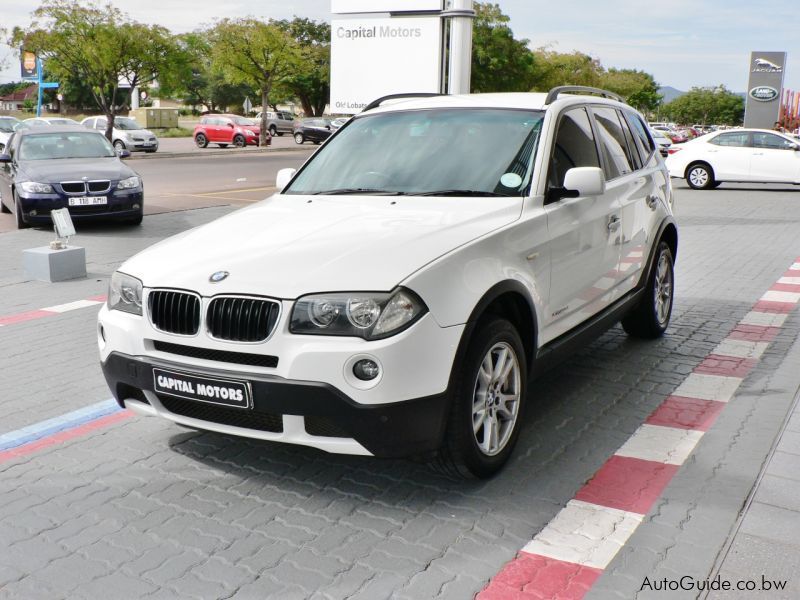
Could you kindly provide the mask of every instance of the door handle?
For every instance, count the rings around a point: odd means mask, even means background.
[[[612,215],[608,223],[607,227],[610,232],[616,232],[619,228],[621,224],[621,221],[617,215]]]
[[[655,195],[649,195],[646,199],[646,203],[648,207],[652,210],[655,210],[657,206],[659,198]]]
[[[753,156],[762,156],[763,154],[763,152],[755,152],[754,151]]]

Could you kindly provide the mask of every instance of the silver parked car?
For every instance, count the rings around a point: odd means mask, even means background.
[[[131,117],[116,116],[114,122],[112,141],[113,145],[117,151],[126,150],[133,151],[156,152],[159,145],[158,139],[152,131],[143,128]],[[107,119],[103,116],[86,118],[80,123],[86,127],[105,132],[107,125]]]
[[[267,129],[273,137],[277,135],[281,136],[285,133],[292,133],[294,126],[294,117],[291,113],[284,111],[266,111],[267,121]],[[256,124],[260,126],[260,121],[263,113],[259,112],[256,116]]]

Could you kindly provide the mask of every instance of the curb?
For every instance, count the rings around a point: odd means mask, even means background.
[[[256,148],[240,149],[223,149],[207,151],[171,152],[136,153],[125,159],[126,161],[135,160],[150,160],[162,158],[174,158],[197,157],[238,154],[247,154],[254,153],[259,154],[285,152],[299,152],[309,149],[302,146],[297,147],[277,148],[268,147],[264,148],[260,147]]]

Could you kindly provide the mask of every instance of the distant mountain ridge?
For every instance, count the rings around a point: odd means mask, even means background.
[[[663,86],[658,88],[658,94],[663,95],[662,103],[664,104],[668,103],[677,98],[687,93],[670,86]]]

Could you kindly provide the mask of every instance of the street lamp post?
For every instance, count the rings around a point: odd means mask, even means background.
[[[449,7],[442,15],[450,18],[450,39],[449,50],[450,56],[448,74],[448,94],[466,94],[470,92],[471,59],[472,53],[472,20],[476,16],[473,7],[473,0],[450,0]]]

